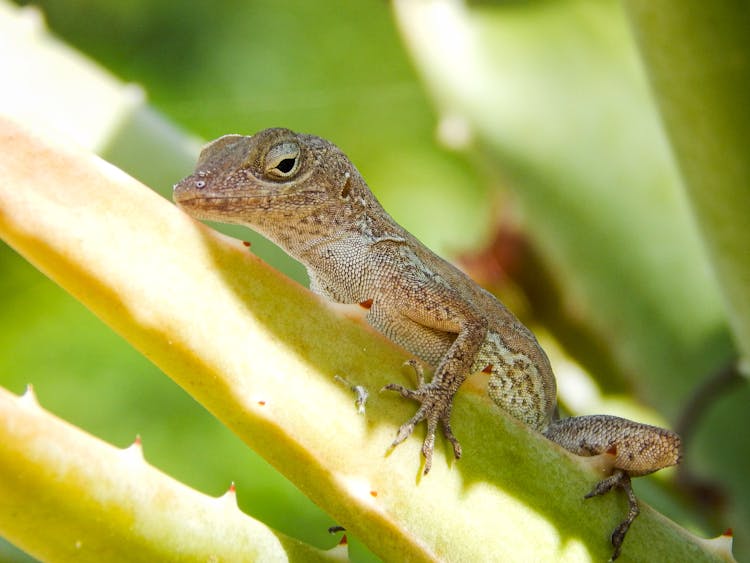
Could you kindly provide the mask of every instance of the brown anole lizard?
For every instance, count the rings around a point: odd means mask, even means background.
[[[312,291],[341,303],[359,304],[367,309],[367,322],[434,369],[430,383],[425,382],[420,365],[413,361],[419,381],[415,390],[394,383],[385,387],[419,403],[417,413],[400,427],[392,446],[402,443],[423,420],[428,425],[422,451],[425,458],[424,473],[429,473],[438,425],[452,446],[456,459],[461,457],[461,446],[452,431],[450,421],[454,395],[468,376],[481,371],[488,375],[488,395],[502,409],[571,452],[584,457],[607,453],[614,457],[612,476],[600,481],[586,497],[604,494],[614,488],[622,488],[628,496],[629,513],[612,534],[613,560],[619,555],[624,538],[639,509],[629,480],[680,462],[682,445],[677,433],[605,414],[558,419],[555,380],[548,358],[534,336],[502,303],[445,260],[434,254],[388,215],[344,153],[333,144],[317,136],[297,134],[286,129],[267,129],[252,136],[226,135],[204,146],[194,172],[174,187],[174,200],[184,211],[197,218],[244,225],[266,236],[307,267]]]

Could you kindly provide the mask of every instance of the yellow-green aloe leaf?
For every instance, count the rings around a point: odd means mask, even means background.
[[[145,461],[138,441],[127,449],[117,449],[57,418],[41,408],[30,389],[20,398],[0,388],[0,490],[0,532],[32,555],[47,561],[73,560],[84,562],[186,561],[346,561],[346,553],[337,548],[328,553],[315,549],[275,531],[239,511],[233,489],[218,499],[202,494],[163,474]]]

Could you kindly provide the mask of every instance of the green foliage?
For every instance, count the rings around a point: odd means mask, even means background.
[[[420,49],[400,16],[401,32],[440,117],[458,117],[474,136],[467,156],[434,147],[435,115],[382,0],[199,2],[186,7],[166,1],[114,3],[98,0],[39,2],[53,32],[127,81],[141,84],[159,110],[204,139],[279,125],[331,138],[350,155],[388,210],[421,239],[443,254],[476,245],[490,230],[492,189],[511,187],[526,229],[562,297],[565,313],[596,338],[576,344],[562,330],[555,334],[582,365],[610,365],[611,372],[592,373],[604,389],[634,391],[657,411],[674,421],[697,384],[732,358],[733,349],[720,300],[681,195],[623,16],[613,2],[476,3],[445,20],[449,25],[465,24],[474,58],[460,58],[462,43],[447,31]],[[322,547],[335,543],[324,531],[332,521],[149,362],[4,245],[0,249],[0,384],[17,393],[31,378],[45,407],[112,443],[124,445],[143,434],[147,459],[183,482],[216,496],[236,480],[241,507],[275,528]],[[746,108],[717,102],[725,92],[741,92],[746,35],[726,32],[746,22],[747,9],[727,1],[714,19],[696,17],[688,31],[662,27],[681,7],[665,6],[649,11],[630,3],[640,34],[676,49],[659,57],[684,75],[715,61],[740,61],[716,81],[697,72],[694,86],[682,89],[700,102],[687,112],[668,99],[680,86],[652,69],[681,165],[701,167],[687,175],[707,243],[731,301],[748,286],[742,245],[747,183],[740,174],[727,184],[724,179],[739,168],[693,158],[716,135],[691,135],[697,119],[724,107],[726,146],[748,155]],[[687,451],[686,467],[721,481],[729,496],[728,512],[690,515],[655,482],[640,485],[649,502],[713,536],[732,525],[742,554],[750,524],[750,491],[746,489],[750,444],[733,430],[748,425],[746,385],[725,396],[700,420],[697,438]],[[168,196],[171,184],[190,171],[192,158],[181,136],[161,142],[158,117],[149,110],[126,114],[97,150],[108,159]],[[235,229],[231,233],[253,241],[253,250],[303,282],[303,270],[256,236]],[[431,70],[430,61],[442,44],[455,55]],[[734,191],[719,209],[711,205],[718,185]],[[739,305],[731,321],[740,334],[749,317]],[[705,60],[677,49],[690,46],[709,54]],[[654,51],[644,39],[647,62]],[[723,56],[724,49],[735,49],[735,58]],[[428,29],[428,18],[413,18]],[[401,12],[412,3],[395,2]],[[722,253],[722,243],[736,249]]]

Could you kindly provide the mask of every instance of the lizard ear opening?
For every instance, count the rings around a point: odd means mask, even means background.
[[[271,147],[265,156],[264,163],[264,170],[266,175],[276,179],[287,179],[295,175],[299,169],[300,157],[300,148],[296,143],[287,141]]]
[[[347,172],[345,176],[346,180],[344,185],[341,190],[340,195],[342,199],[348,199],[350,195],[351,189],[351,175]]]

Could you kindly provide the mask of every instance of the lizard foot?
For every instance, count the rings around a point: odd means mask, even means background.
[[[414,416],[407,422],[401,426],[391,446],[394,447],[406,440],[412,433],[417,424],[423,421],[427,421],[427,433],[422,448],[422,453],[425,458],[424,476],[430,471],[437,427],[439,423],[447,440],[451,443],[456,460],[460,458],[462,452],[461,447],[450,426],[450,420],[452,404],[452,397],[445,390],[431,384],[425,384],[422,367],[416,362],[412,360],[405,364],[414,368],[417,378],[417,389],[409,389],[398,384],[389,384],[382,389],[399,392],[403,397],[422,403],[420,407]]]
[[[584,498],[590,498],[605,494],[614,488],[621,488],[627,493],[629,508],[627,516],[613,531],[611,537],[611,542],[614,548],[612,556],[610,560],[613,561],[617,559],[621,552],[622,544],[631,525],[640,512],[636,496],[632,488],[630,476],[625,471],[618,469],[609,477],[599,482]]]

